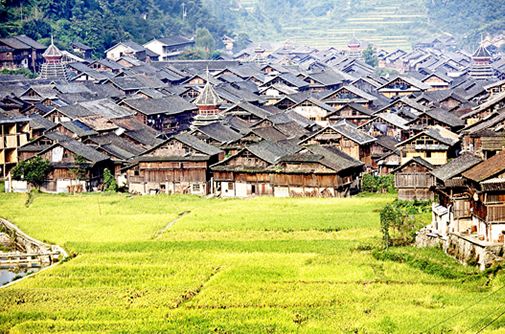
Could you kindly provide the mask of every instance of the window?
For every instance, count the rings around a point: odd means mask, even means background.
[[[431,154],[432,156],[431,152],[432,153],[431,151],[427,151],[426,154],[426,158],[431,158]]]
[[[199,192],[200,190],[200,184],[193,184],[192,187],[192,191],[195,192]]]
[[[228,182],[227,186],[228,184],[228,190],[233,190],[234,188],[234,183],[230,182]]]

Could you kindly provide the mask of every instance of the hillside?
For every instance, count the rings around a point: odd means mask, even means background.
[[[35,39],[47,42],[51,32],[57,41],[64,47],[68,46],[72,41],[77,40],[95,48],[96,53],[99,54],[120,40],[132,39],[138,42],[143,43],[155,37],[168,36],[174,34],[193,35],[198,27],[206,27],[218,40],[226,31],[225,27],[209,14],[200,0],[186,0],[184,5],[188,15],[183,19],[182,1],[173,0],[109,0],[105,1],[95,0],[19,0],[0,2],[0,37],[18,34],[25,34]]]
[[[494,34],[502,32],[505,28],[503,17],[505,13],[505,1],[488,1],[470,0],[463,3],[456,0],[338,0],[288,0],[280,2],[272,0],[203,0],[211,13],[217,17],[234,31],[246,33],[254,40],[282,42],[287,41],[314,46],[326,47],[331,46],[341,48],[346,46],[348,41],[354,36],[386,49],[399,48],[411,48],[412,42],[446,33],[453,34],[462,46],[468,46],[472,49],[484,33]],[[221,6],[224,1],[228,6]]]

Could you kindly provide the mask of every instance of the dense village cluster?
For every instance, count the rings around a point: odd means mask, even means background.
[[[91,60],[91,49],[80,43],[73,43],[74,52],[61,51],[52,43],[48,48],[25,36],[0,39],[0,65],[4,68],[26,67],[40,74],[32,81],[15,75],[3,75],[0,79],[0,177],[6,178],[9,191],[26,191],[26,182],[12,179],[9,173],[18,162],[39,156],[51,162],[52,170],[41,188],[48,192],[92,191],[101,190],[105,168],[112,171],[120,185],[135,193],[177,193],[237,197],[268,195],[284,197],[291,196],[340,197],[359,191],[362,174],[393,175],[400,199],[432,199],[437,194],[433,232],[443,236],[450,232],[474,234],[487,241],[503,242],[505,233],[505,99],[505,57],[482,45],[472,54],[456,49],[452,38],[444,37],[418,43],[411,50],[376,51],[379,70],[366,64],[362,56],[365,44],[353,38],[345,50],[258,44],[234,54],[224,52],[218,60],[173,60],[195,42],[181,37],[158,39],[142,45],[129,41],[119,43],[107,51],[105,59]]]

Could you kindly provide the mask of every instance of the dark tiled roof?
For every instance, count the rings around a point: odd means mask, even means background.
[[[178,96],[168,96],[158,99],[132,99],[124,100],[123,103],[128,106],[136,110],[145,115],[150,115],[165,114],[172,115],[182,113],[184,112],[197,110],[197,107]]]
[[[348,123],[344,121],[334,125],[330,126],[333,129],[342,135],[352,140],[360,145],[362,145],[376,141],[376,139],[365,132]]]
[[[230,128],[226,126],[221,123],[216,122],[200,127],[197,129],[211,138],[220,142],[223,143],[235,141],[241,138],[241,135]]]
[[[204,154],[212,156],[212,155],[216,155],[222,152],[221,150],[213,146],[206,143],[194,136],[187,134],[179,134],[173,137],[175,139],[193,148],[198,151],[202,152]]]
[[[482,161],[480,158],[468,152],[464,152],[461,156],[452,160],[446,164],[437,168],[431,172],[437,178],[444,182],[449,179],[457,176],[461,174],[474,166]]]

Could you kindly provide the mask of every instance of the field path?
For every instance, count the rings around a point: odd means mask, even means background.
[[[184,211],[180,213],[179,213],[177,217],[175,219],[171,221],[165,226],[161,229],[155,233],[151,239],[155,240],[156,239],[160,238],[163,234],[173,226],[181,219],[186,215],[192,212],[190,211]]]

